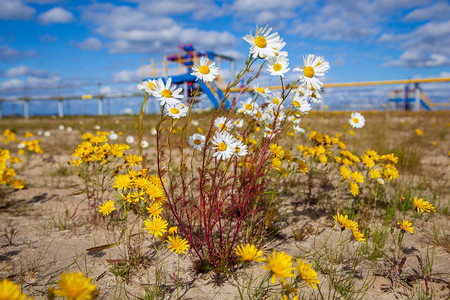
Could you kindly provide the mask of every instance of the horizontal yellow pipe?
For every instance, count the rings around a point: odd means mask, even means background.
[[[364,86],[382,85],[397,84],[408,84],[421,83],[444,82],[450,82],[450,77],[445,78],[435,78],[413,79],[399,80],[379,81],[361,82],[339,83],[330,83],[322,85],[324,88],[335,87],[341,87]],[[271,90],[280,90],[283,88],[280,86],[272,86],[267,88]],[[229,91],[234,92],[238,92],[242,90],[239,88],[234,88]],[[248,88],[245,90],[252,90],[252,88]]]

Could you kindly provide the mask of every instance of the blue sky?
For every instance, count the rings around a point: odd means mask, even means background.
[[[421,77],[450,77],[450,5],[448,1],[404,0],[347,0],[335,1],[291,0],[280,1],[268,0],[242,0],[224,1],[202,0],[131,0],[127,1],[11,0],[0,0],[0,95],[10,95],[24,87],[31,89],[38,87],[95,82],[139,81],[143,75],[140,69],[143,59],[153,58],[160,62],[164,54],[176,52],[179,44],[191,42],[198,50],[209,50],[236,57],[238,70],[248,55],[249,45],[241,38],[256,26],[269,24],[287,43],[291,69],[302,63],[302,56],[309,53],[321,55],[330,61],[331,67],[324,82],[345,82],[402,79]],[[102,92],[132,91],[136,85],[129,86],[106,84],[102,86]],[[228,66],[223,64],[225,78],[229,73]],[[447,84],[436,85],[437,89],[448,88]],[[89,87],[87,92],[97,88]],[[278,84],[268,79],[268,83]],[[64,90],[69,94],[74,91]]]

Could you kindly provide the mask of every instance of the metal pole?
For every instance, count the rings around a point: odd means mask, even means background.
[[[98,115],[101,116],[103,115],[103,99],[100,95],[99,97],[98,110]]]
[[[415,98],[414,111],[419,111],[420,109],[420,90],[419,85],[417,82],[415,85]]]
[[[28,100],[25,100],[24,103],[24,117],[25,119],[29,119],[29,105]]]
[[[64,117],[63,108],[63,103],[61,98],[59,98],[58,101],[58,114],[60,118]]]

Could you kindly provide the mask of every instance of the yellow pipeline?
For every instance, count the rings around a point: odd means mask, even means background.
[[[342,87],[365,86],[381,85],[398,84],[409,84],[420,83],[443,82],[450,82],[450,77],[445,78],[435,78],[413,79],[400,80],[378,81],[362,82],[340,83],[330,83],[322,85],[324,88],[337,87]],[[267,88],[271,90],[280,90],[283,88],[280,86],[272,86]],[[242,90],[238,88],[233,88],[230,92],[238,92]],[[252,88],[248,88],[245,90],[252,90]]]

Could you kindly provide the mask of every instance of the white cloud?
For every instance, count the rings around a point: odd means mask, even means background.
[[[0,90],[4,91],[9,90],[13,90],[21,88],[23,88],[25,85],[24,81],[17,79],[11,79],[0,83]]]
[[[7,20],[28,20],[32,18],[35,13],[35,9],[23,3],[19,0],[2,0],[1,3],[0,15],[0,19]]]
[[[55,86],[59,83],[61,82],[61,76],[55,76],[57,75],[53,76],[47,77],[46,78],[31,76],[27,77],[26,84],[27,82],[27,87],[35,88],[42,87]]]
[[[412,21],[412,22],[416,21],[439,20],[443,20],[447,19],[450,14],[450,5],[444,2],[440,2],[428,7],[424,7],[416,9],[407,14],[403,19],[405,21]]]
[[[54,23],[69,23],[73,21],[74,21],[74,17],[72,13],[60,7],[55,7],[39,15],[38,19],[41,24],[45,24],[46,25]]]
[[[48,33],[47,33],[43,35],[41,35],[38,37],[41,42],[43,42],[50,43],[55,41],[59,38],[57,36],[53,36]]]
[[[119,82],[126,81],[134,81],[138,82],[141,80],[142,76],[142,71],[139,67],[139,69],[133,70],[124,70],[117,72],[113,74],[113,81]]]
[[[162,15],[156,15],[148,13],[142,10],[126,6],[117,6],[110,4],[94,4],[84,8],[82,16],[83,20],[96,26],[95,32],[102,37],[107,39],[111,39],[110,50],[111,53],[165,53],[173,51],[177,51],[177,46],[181,43],[193,43],[197,49],[202,50],[231,49],[237,42],[236,37],[227,31],[215,31],[203,30],[195,28],[185,28],[180,25],[172,18]]]
[[[4,76],[7,77],[18,77],[31,76],[46,77],[50,74],[45,70],[40,70],[31,68],[27,66],[22,65],[20,66],[11,68],[6,71],[5,70]]]
[[[103,43],[98,39],[94,37],[90,37],[78,44],[76,46],[84,50],[98,50],[102,48],[103,47]]]
[[[17,58],[28,56],[34,56],[36,52],[32,51],[19,51],[13,48],[6,44],[0,44],[0,61],[4,61],[8,62],[12,59]]]
[[[431,67],[450,66],[450,21],[445,21],[443,22],[429,22],[419,27],[413,31],[407,34],[391,35],[390,39],[392,42],[401,41],[400,48],[405,50],[401,55],[399,59],[387,62],[383,66],[394,67],[400,66],[407,67]]]

